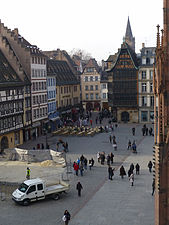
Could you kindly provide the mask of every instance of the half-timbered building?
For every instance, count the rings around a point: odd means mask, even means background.
[[[128,20],[127,28],[126,32],[126,36],[121,47],[118,52],[116,60],[112,67],[108,72],[108,97],[109,105],[113,114],[117,121],[130,122],[138,122],[138,66],[137,57],[134,50],[135,40],[132,35],[129,19]]]

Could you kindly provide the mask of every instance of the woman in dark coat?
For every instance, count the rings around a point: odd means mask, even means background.
[[[69,212],[67,211],[69,210],[65,210],[64,214],[65,220],[64,218],[65,225],[68,225],[70,218],[71,217]]]
[[[123,180],[123,176],[127,175],[126,174],[126,172],[123,166],[123,164],[120,169],[120,175]]]

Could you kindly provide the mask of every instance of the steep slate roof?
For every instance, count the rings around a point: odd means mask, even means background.
[[[136,69],[138,69],[139,64],[138,63],[137,55],[136,54],[126,42],[125,41],[122,45],[117,57],[116,61],[111,69],[108,71],[106,72],[111,72],[115,67],[116,65],[122,50],[123,49],[127,49],[128,52],[131,57],[131,58]]]
[[[24,85],[24,84],[15,71],[11,66],[5,57],[1,50],[0,51],[0,86],[8,86],[12,85],[13,86]]]
[[[73,73],[68,64],[66,61],[62,61],[58,60],[48,59],[47,62],[47,75],[51,75],[56,77],[56,84],[59,85],[79,84],[79,83],[76,77]]]

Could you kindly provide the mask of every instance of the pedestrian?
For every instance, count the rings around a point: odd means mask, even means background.
[[[92,163],[91,158],[89,161],[89,168],[91,171]]]
[[[109,167],[110,163],[110,155],[108,153],[107,158],[107,164]]]
[[[76,188],[78,191],[78,196],[81,197],[81,191],[83,188],[80,182],[78,182],[76,186]]]
[[[112,178],[114,175],[114,168],[113,170],[111,166],[108,166],[108,177],[111,181],[112,179]]]
[[[100,155],[101,163],[101,165],[104,165],[105,157],[105,153],[103,151]]]
[[[83,176],[83,170],[84,172],[83,163],[80,163],[79,169],[80,171],[80,175]]]
[[[117,144],[115,140],[113,143],[114,152],[115,151],[117,150]]]
[[[88,159],[84,158],[84,169],[87,170],[87,160]]]
[[[126,174],[126,172],[123,165],[122,165],[120,169],[120,175],[122,179],[123,179],[123,178]]]
[[[134,186],[134,174],[132,173],[129,178],[130,183],[131,181],[131,186]]]
[[[44,144],[42,142],[41,147],[43,150],[44,148]]]
[[[112,136],[110,134],[109,139],[109,140],[112,145]]]
[[[134,164],[132,162],[130,166],[131,173],[133,173],[134,169]]]
[[[69,143],[65,142],[65,147],[67,153],[68,151],[68,144]]]
[[[71,215],[70,214],[67,209],[66,211],[65,209],[64,216],[63,215],[62,219],[65,223],[65,225],[68,225]]]
[[[30,179],[30,169],[31,168],[27,167],[27,171],[26,176],[27,179]]]
[[[135,141],[133,141],[132,148],[133,153],[137,153],[137,147]]]
[[[145,133],[146,131],[146,136],[148,136],[148,128],[146,126]]]
[[[133,136],[135,136],[135,126],[134,128],[133,126],[132,131]]]
[[[76,176],[78,176],[79,165],[75,162],[74,161],[74,165],[73,165]]]
[[[152,186],[152,197],[154,195],[155,187],[155,179],[153,179]]]
[[[114,155],[111,151],[110,155],[110,159],[112,165],[114,160]]]
[[[131,150],[131,141],[129,139],[128,144],[128,145],[127,149],[130,150]]]
[[[148,166],[150,174],[152,171],[152,167],[153,165],[151,161],[149,161]]]
[[[136,171],[136,175],[139,175],[140,173],[140,165],[137,163],[135,167]]]
[[[149,131],[149,135],[152,136],[152,132],[153,130],[150,126]]]
[[[100,161],[100,152],[97,152],[97,159],[99,163]]]
[[[129,178],[132,173],[130,168],[128,171],[128,176]]]

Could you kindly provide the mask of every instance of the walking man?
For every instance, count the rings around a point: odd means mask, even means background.
[[[78,182],[76,188],[78,191],[78,196],[81,197],[81,191],[83,188],[80,182]]]
[[[151,161],[149,161],[148,166],[150,174],[152,171],[152,167],[153,165]]]
[[[136,175],[139,175],[140,169],[140,165],[137,163],[135,167],[136,169]]]
[[[108,175],[110,180],[112,180],[112,178],[114,175],[114,168],[113,170],[111,166],[109,166],[108,169]]]
[[[110,134],[109,139],[109,140],[112,145],[112,136]]]

